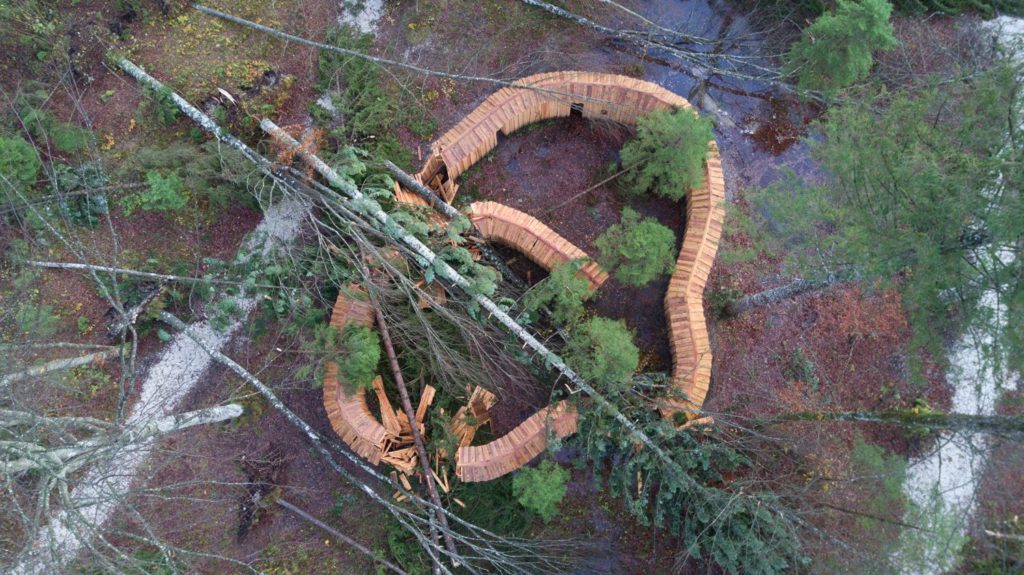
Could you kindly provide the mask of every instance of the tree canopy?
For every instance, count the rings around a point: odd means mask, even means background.
[[[673,200],[680,200],[692,189],[702,185],[708,143],[712,138],[712,125],[710,119],[698,115],[689,109],[676,108],[671,110],[658,110],[638,119],[636,136],[624,145],[621,152],[622,165],[625,172],[622,177],[625,193],[637,196],[649,193]]]
[[[623,209],[620,222],[609,227],[594,241],[599,251],[598,263],[623,283],[635,286],[641,286],[673,270],[675,258],[675,236],[672,230],[651,218],[643,218],[634,210],[628,207]]]
[[[874,52],[893,49],[898,43],[893,35],[893,27],[889,20],[893,6],[886,0],[838,0],[835,11],[822,14],[811,25],[804,29],[800,40],[792,46],[788,55],[788,70],[797,74],[799,87],[804,89],[819,90],[832,95],[867,76],[872,66]]]
[[[757,195],[771,222],[769,226],[801,273],[848,272],[868,279],[895,280],[904,292],[904,301],[921,342],[942,343],[935,335],[953,319],[990,324],[1021,358],[1020,315],[1024,307],[1020,251],[1024,217],[1024,204],[1020,195],[1022,145],[1015,135],[1021,104],[1016,66],[1006,66],[983,74],[971,81],[935,86],[920,93],[894,92],[876,87],[865,97],[831,110],[822,126],[824,136],[813,150],[830,177],[826,185],[813,185],[791,178]],[[1012,319],[1000,328],[987,307],[977,305],[985,293],[993,289]]]

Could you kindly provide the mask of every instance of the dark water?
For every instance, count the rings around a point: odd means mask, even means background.
[[[815,106],[797,101],[793,96],[766,82],[715,73],[708,75],[706,90],[726,121],[716,121],[715,133],[726,165],[729,197],[734,196],[736,186],[764,186],[778,179],[783,169],[788,168],[801,175],[813,176],[820,173],[803,138],[809,134],[810,122],[821,112]],[[738,11],[733,3],[702,0],[645,1],[638,12],[662,27],[705,38],[722,39],[723,53],[743,57],[743,66],[720,62],[719,66],[746,75],[760,75],[754,66],[775,67],[776,63],[759,55],[766,51],[764,36],[754,30],[746,13]],[[693,65],[665,52],[652,51],[648,54],[644,79],[657,83],[690,100],[704,113],[711,111],[694,91],[698,84]],[[616,24],[623,27],[643,27],[643,23],[626,16]]]

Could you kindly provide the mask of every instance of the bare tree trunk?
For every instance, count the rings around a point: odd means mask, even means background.
[[[44,364],[32,367],[20,372],[5,375],[0,378],[0,390],[1,390],[16,382],[58,371],[80,367],[94,363],[98,363],[120,352],[121,347],[112,347],[101,351],[73,358],[67,358],[51,361]]]
[[[843,281],[839,276],[832,275],[822,281],[812,281],[805,279],[796,279],[790,282],[768,290],[740,298],[725,307],[725,313],[726,317],[732,317],[751,310],[757,308],[819,290],[824,290]]]
[[[116,275],[123,275],[151,279],[161,281],[168,281],[186,283],[205,283],[236,286],[241,285],[240,281],[222,280],[211,278],[199,278],[139,271],[122,268],[70,262],[53,262],[29,260],[27,264],[32,266],[49,269],[79,270],[104,272]],[[279,286],[266,284],[249,284],[253,287],[276,288]]]
[[[704,489],[688,473],[615,405],[600,394],[584,379],[567,365],[561,358],[520,325],[490,298],[474,291],[470,282],[419,240],[396,222],[374,202],[365,197],[352,182],[345,179],[315,155],[303,149],[296,140],[268,119],[262,119],[261,128],[321,174],[330,184],[350,198],[349,206],[379,224],[383,232],[402,244],[414,254],[413,258],[420,267],[433,269],[439,277],[446,279],[463,290],[496,320],[523,342],[524,346],[539,355],[546,365],[557,371],[585,393],[620,424],[630,436],[649,449],[666,465],[676,479],[699,490]]]
[[[418,265],[435,267],[438,275],[465,290],[478,304],[529,348],[540,356],[546,365],[562,374],[616,420],[631,437],[650,450],[666,466],[666,470],[678,481],[700,492],[708,489],[695,480],[662,448],[613,404],[601,395],[560,358],[515,321],[502,309],[486,296],[473,292],[470,282],[396,222],[374,202],[368,199],[350,182],[344,179],[317,157],[299,149],[296,140],[265,118],[260,124],[263,129],[287,145],[303,159],[313,165],[329,183],[351,199],[350,207],[382,226],[384,233],[403,245],[412,252]],[[207,116],[172,91],[173,101],[202,127],[213,134],[221,141],[241,151],[267,174],[281,181],[269,161],[226,132]],[[216,350],[208,349],[211,356],[226,365],[260,390],[262,394],[294,424],[300,427],[321,454],[331,463],[330,452],[325,449],[321,438],[304,422],[284,406],[268,388],[231,360]],[[157,89],[165,87],[126,59],[120,58],[115,62],[142,82]],[[398,511],[373,490],[353,478],[352,481],[397,516]],[[162,312],[161,317],[180,329],[184,328],[184,323],[169,314]],[[334,462],[332,468],[349,478],[351,476]]]
[[[879,412],[852,411],[848,412],[795,412],[757,421],[760,426],[768,426],[787,421],[831,421],[876,423],[897,425],[903,427],[915,427],[938,431],[951,431],[1013,435],[1024,435],[1024,416],[975,415],[914,410],[906,410]]]
[[[281,498],[277,498],[276,503],[280,506],[352,547],[373,560],[383,565],[392,571],[400,575],[407,575],[406,572],[396,565],[381,557],[365,546],[323,522],[296,506]]]
[[[236,404],[220,406],[162,417],[131,426],[119,431],[84,440],[74,444],[48,449],[43,445],[14,441],[4,441],[2,453],[21,455],[16,459],[0,460],[0,474],[11,475],[34,469],[51,468],[66,476],[88,464],[100,462],[109,454],[125,446],[144,442],[153,438],[184,430],[199,425],[204,425],[236,418],[242,414],[243,408]]]

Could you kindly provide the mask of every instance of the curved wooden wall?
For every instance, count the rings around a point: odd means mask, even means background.
[[[585,252],[530,215],[497,202],[485,201],[471,204],[469,214],[470,220],[485,239],[498,242],[513,248],[529,257],[536,264],[548,270],[577,259],[591,259]],[[609,276],[593,260],[582,265],[578,273],[591,283],[591,290],[596,290]]]
[[[323,382],[323,400],[332,428],[353,451],[374,464],[378,464],[383,454],[386,440],[393,437],[371,412],[367,402],[365,389],[361,389],[354,394],[349,394],[344,386],[338,380],[337,364],[328,360]],[[360,286],[353,284],[340,292],[332,313],[330,324],[341,332],[347,324],[353,323],[371,328],[375,320],[375,313],[365,291]]]
[[[578,415],[571,404],[564,400],[556,404],[541,409],[507,434],[485,445],[460,447],[456,453],[456,475],[461,481],[476,482],[493,480],[521,467],[543,452],[547,448],[549,431],[561,439],[577,432]]]

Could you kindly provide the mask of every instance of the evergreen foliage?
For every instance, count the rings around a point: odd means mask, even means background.
[[[671,272],[674,266],[676,252],[675,245],[675,236],[672,230],[651,218],[642,219],[636,211],[628,207],[623,209],[620,222],[609,227],[594,242],[599,251],[598,262],[603,268],[611,273],[620,281],[628,285],[641,286],[663,275]]]
[[[766,215],[764,225],[798,273],[807,278],[840,272],[896,284],[901,290],[917,341],[941,355],[944,335],[958,325],[972,325],[996,337],[996,346],[978,350],[987,354],[1009,350],[1011,363],[1017,366],[1024,356],[1024,329],[1019,319],[1024,311],[1024,264],[1020,253],[1024,203],[1018,187],[1024,174],[1024,145],[1015,137],[1021,106],[1017,66],[1005,66],[979,75],[968,82],[940,85],[916,94],[875,89],[865,97],[830,110],[823,136],[813,152],[831,178],[827,186],[807,185],[794,177],[756,195],[753,200]],[[977,305],[987,290],[996,290],[1010,320],[1000,327],[987,306]]]
[[[153,117],[160,123],[166,125],[170,125],[174,123],[181,112],[173,98],[173,91],[166,86],[158,90],[147,88],[143,89],[149,97],[150,107]]]
[[[566,492],[566,483],[570,477],[570,472],[550,460],[546,460],[536,467],[524,467],[513,477],[513,491],[516,498],[523,507],[536,513],[547,523],[558,513],[558,507]]]
[[[141,208],[146,211],[167,212],[175,211],[184,208],[188,203],[188,196],[185,192],[182,182],[176,173],[163,174],[154,170],[146,173],[146,181],[148,185],[148,189],[140,193],[123,198],[120,203],[126,215],[131,215],[135,209]]]
[[[702,185],[704,177],[704,166],[709,142],[712,138],[712,124],[708,118],[699,116],[689,109],[675,108],[671,110],[658,110],[639,118],[636,136],[624,145],[621,152],[622,165],[625,172],[622,177],[624,189],[629,195],[638,196],[649,193],[676,201],[682,199],[690,190]]]
[[[531,288],[524,296],[523,304],[525,309],[534,314],[546,307],[550,310],[553,321],[560,326],[571,326],[584,314],[584,302],[591,294],[589,281],[577,274],[586,260],[578,259],[559,265],[553,269],[549,276]]]
[[[889,18],[893,7],[887,0],[838,0],[835,11],[823,14],[804,30],[801,39],[791,47],[788,57],[788,71],[798,74],[798,84],[802,89],[817,90],[833,95],[867,76],[873,64],[873,52],[893,49],[897,44]]]
[[[336,90],[339,94],[333,97],[333,102],[343,120],[343,140],[350,141],[380,136],[390,128],[398,113],[393,101],[385,92],[380,76],[380,67],[371,62],[330,51],[322,51],[319,57],[319,89]],[[328,32],[326,43],[349,49],[367,53],[373,46],[373,35],[361,33],[350,27],[342,27]]]
[[[726,473],[733,474],[750,461],[723,441],[700,441],[688,431],[678,432],[673,425],[652,413],[646,400],[624,395],[619,398],[619,406],[627,417],[664,449],[683,470],[682,476],[673,472],[650,449],[637,449],[634,438],[604,410],[580,409],[579,433],[573,438],[596,467],[606,470],[606,488],[614,496],[622,500],[626,508],[643,525],[666,529],[680,540],[690,556],[716,563],[726,574],[777,575],[790,572],[803,562],[798,539],[790,522],[778,510],[782,506],[775,496],[750,484],[725,482]]]
[[[200,207],[207,208],[214,213],[240,201],[252,201],[252,196],[248,194],[247,179],[252,172],[252,165],[236,151],[212,141],[199,145],[177,141],[162,147],[148,146],[136,150],[124,165],[119,175],[123,176],[148,178],[149,173],[173,174],[180,180],[182,188],[195,198]]]
[[[99,217],[110,212],[105,192],[88,193],[67,197],[66,193],[87,192],[108,185],[108,180],[100,162],[87,162],[74,167],[56,161],[51,167],[53,175],[51,188],[59,192],[58,205],[62,216],[75,223],[94,227],[99,224]]]
[[[337,347],[337,353],[334,358],[338,367],[339,381],[351,391],[370,388],[377,373],[377,369],[381,355],[381,349],[379,339],[376,333],[367,327],[349,324],[344,329],[340,335]]]
[[[41,162],[33,146],[19,136],[0,137],[0,173],[6,183],[20,190],[36,182],[41,166]]]
[[[633,342],[633,337],[623,321],[599,317],[594,317],[573,329],[567,342],[564,355],[571,367],[584,378],[590,381],[599,390],[612,396],[628,391],[632,375],[636,372],[639,362],[639,351]]]

